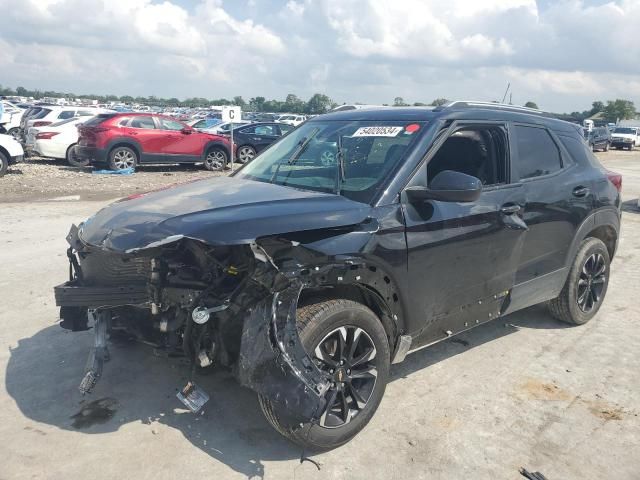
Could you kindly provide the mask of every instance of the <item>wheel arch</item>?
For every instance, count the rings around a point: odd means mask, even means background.
[[[107,146],[107,160],[111,153],[115,148],[122,147],[126,147],[132,149],[136,154],[138,163],[142,162],[142,153],[143,151],[139,142],[126,138],[117,138],[110,141]]]
[[[223,143],[218,141],[210,141],[205,144],[202,154],[202,160],[206,159],[206,156],[211,149],[217,148],[221,149],[224,151],[228,158],[230,158],[230,151],[228,147]]]
[[[570,267],[583,240],[590,237],[598,238],[606,245],[611,261],[616,253],[619,236],[620,222],[619,211],[614,207],[609,207],[596,211],[586,218],[578,229],[566,257],[566,266]]]
[[[385,299],[378,291],[369,285],[354,283],[348,283],[339,285],[311,286],[303,288],[298,299],[298,306],[302,307],[317,302],[330,300],[345,299],[359,303],[371,309],[380,321],[386,333],[389,343],[389,348],[393,357],[398,337],[402,331],[398,315],[394,313]]]

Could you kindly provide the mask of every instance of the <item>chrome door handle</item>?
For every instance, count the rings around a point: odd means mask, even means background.
[[[573,195],[577,197],[584,197],[589,194],[590,190],[586,187],[585,187],[580,186],[573,189]]]
[[[517,213],[521,210],[521,206],[517,204],[507,204],[503,206],[502,206],[500,210],[503,214],[511,215]]]

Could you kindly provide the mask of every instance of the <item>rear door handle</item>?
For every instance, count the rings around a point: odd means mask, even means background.
[[[573,189],[573,195],[577,197],[585,197],[590,192],[589,188],[580,186]]]
[[[511,215],[517,213],[521,210],[521,206],[517,204],[506,204],[501,207],[500,211],[504,214]]]

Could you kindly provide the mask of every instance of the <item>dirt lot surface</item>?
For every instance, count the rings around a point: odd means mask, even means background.
[[[111,345],[112,357],[94,393],[83,399],[77,391],[91,341],[92,332],[70,333],[55,325],[58,318],[51,287],[66,279],[65,237],[70,223],[81,221],[108,202],[92,201],[23,202],[72,195],[93,198],[85,182],[93,177],[68,171],[61,180],[65,191],[57,191],[53,177],[27,181],[23,191],[15,190],[15,172],[0,180],[0,246],[0,291],[2,295],[0,326],[0,479],[211,479],[258,478],[291,479],[519,479],[518,468],[542,472],[549,480],[594,479],[638,480],[640,467],[640,304],[636,300],[640,278],[640,211],[635,207],[640,191],[640,152],[611,152],[599,155],[607,167],[623,174],[625,204],[621,244],[613,266],[608,296],[597,318],[583,327],[570,327],[552,320],[543,307],[534,307],[481,326],[456,338],[410,355],[404,363],[394,366],[385,397],[371,424],[353,441],[335,451],[311,456],[321,467],[299,460],[301,452],[272,431],[260,413],[254,393],[238,386],[226,372],[198,378],[198,383],[212,395],[202,415],[187,413],[175,397],[176,390],[184,385],[188,371],[182,363],[155,356],[148,347],[126,344]],[[92,187],[119,196],[208,173],[197,170],[179,173],[171,169],[145,172],[129,178],[103,178]],[[45,168],[25,164],[19,169]]]
[[[71,167],[62,160],[54,160],[37,157],[29,157],[19,164],[12,166],[0,182],[0,202],[17,202],[51,200],[69,200],[69,197],[79,197],[78,200],[100,200],[118,198],[145,191],[157,189],[171,184],[222,175],[223,173],[206,171],[202,165],[141,166],[133,175],[116,175],[92,174],[93,168],[79,168]]]

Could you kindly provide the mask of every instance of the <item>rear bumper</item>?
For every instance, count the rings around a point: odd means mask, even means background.
[[[81,160],[88,160],[92,163],[107,163],[107,150],[95,147],[84,146],[78,145],[76,148],[76,156]]]

